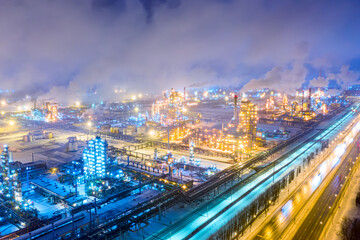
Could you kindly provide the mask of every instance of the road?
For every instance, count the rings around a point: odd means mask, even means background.
[[[287,198],[284,201],[280,208],[263,222],[260,229],[257,229],[252,235],[251,239],[290,239],[289,234],[284,234],[285,231],[290,232],[289,227],[296,228],[295,224],[300,224],[299,221],[300,216],[305,217],[308,213],[304,207],[311,200],[309,200],[317,190],[320,184],[324,185],[330,179],[325,179],[327,175],[333,168],[336,173],[332,173],[330,177],[335,176],[329,187],[332,184],[339,187],[345,179],[346,174],[349,172],[349,166],[346,164],[351,164],[357,155],[358,151],[358,147],[352,147],[351,149],[347,149],[346,158],[337,169],[336,166],[339,161],[339,157],[335,156],[336,150],[323,158],[316,161],[322,161],[317,166],[306,179],[304,179],[294,192]],[[329,206],[332,206],[332,201],[336,199],[335,194],[330,189],[325,190],[324,201],[316,209],[321,212],[312,213],[315,215],[308,215],[313,217],[312,221],[305,220],[304,224],[308,225],[304,228],[320,232],[325,220],[319,220],[319,216],[326,213],[330,210]],[[318,235],[313,238],[309,238],[309,234],[307,233],[303,235],[303,239],[317,239]],[[352,139],[344,137],[340,142],[342,142],[346,139]],[[293,238],[296,239],[301,239],[299,235]],[[302,229],[299,234],[307,231]],[[317,222],[320,226],[316,225],[313,221]],[[327,195],[328,192],[331,195]]]
[[[247,206],[253,201],[271,185],[273,181],[273,172],[274,174],[274,179],[280,179],[294,169],[295,166],[301,165],[304,158],[321,146],[320,140],[332,139],[341,130],[354,118],[354,112],[349,112],[343,117],[330,120],[322,125],[323,129],[316,136],[312,135],[308,140],[299,144],[297,148],[289,154],[283,156],[280,163],[276,166],[276,170],[270,169],[259,174],[242,184],[239,188],[231,190],[231,193],[215,199],[197,209],[177,222],[158,233],[153,235],[148,239],[206,239],[223,227],[230,220],[239,212]]]
[[[359,153],[359,149],[356,143],[352,150],[349,154],[347,158],[342,162],[336,173],[332,178],[330,182],[326,188],[317,200],[308,214],[304,221],[298,229],[293,239],[301,240],[304,239],[319,239],[320,236],[326,223],[329,219],[332,213],[335,209],[335,204],[338,197],[340,191],[344,185],[346,178],[349,174],[354,161]]]

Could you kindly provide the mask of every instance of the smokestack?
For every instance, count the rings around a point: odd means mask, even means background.
[[[304,110],[303,103],[304,105],[304,90],[302,90],[302,94],[301,107],[301,112],[302,110],[301,116],[303,116]]]
[[[184,102],[186,99],[186,87],[184,87]]]
[[[234,95],[234,119],[236,122],[237,118],[237,102],[238,96],[236,95]]]
[[[311,88],[309,88],[309,94],[308,98],[309,104],[309,112],[311,109]]]

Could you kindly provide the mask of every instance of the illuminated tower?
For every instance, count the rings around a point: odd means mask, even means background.
[[[57,121],[59,116],[58,115],[58,108],[55,104],[51,105],[51,103],[47,102],[45,106],[46,108],[45,110],[47,114],[46,115],[46,119],[44,119],[48,122],[55,122]]]
[[[9,167],[10,169],[10,174],[12,187],[12,198],[16,201],[14,202],[21,203],[22,201],[22,184],[19,178],[19,173],[21,169],[20,165],[17,163],[11,163]]]
[[[20,170],[20,166],[18,164],[14,163],[13,162],[12,157],[12,153],[8,150],[8,146],[6,144],[1,154],[2,172],[2,184],[1,191],[3,196],[8,199],[14,200],[17,202],[21,202],[22,200],[22,195],[21,182],[18,177],[18,174]]]
[[[235,123],[238,117],[237,110],[237,104],[238,96],[236,95],[234,95],[234,119]]]
[[[270,98],[266,100],[266,110],[270,111],[274,111],[275,109],[275,100],[274,96],[270,96]]]
[[[288,98],[286,94],[284,94],[282,104],[282,110],[286,112],[288,108]]]
[[[89,141],[88,140],[87,147],[84,149],[83,153],[84,169],[84,173],[85,179],[100,179],[105,177],[106,173],[107,150],[108,144],[106,140],[104,140],[97,136],[96,138]]]
[[[181,92],[176,91],[172,88],[169,94],[168,101],[167,99],[168,104],[167,109],[167,120],[169,124],[173,124],[177,121],[178,121],[182,120],[183,114],[183,103],[184,97],[183,97]]]
[[[195,158],[194,153],[194,147],[195,145],[193,141],[190,141],[190,145],[189,150],[190,153],[189,160],[190,163],[194,162]]]
[[[12,186],[11,179],[10,164],[12,161],[11,156],[11,152],[9,152],[8,147],[9,146],[5,145],[3,150],[1,154],[2,172],[2,195],[9,199],[12,198]]]
[[[257,106],[252,103],[248,100],[242,100],[241,103],[241,108],[239,116],[239,122],[238,131],[242,132],[244,136],[244,145],[246,149],[250,150],[254,147],[255,139],[256,139],[257,123],[258,118],[257,115],[257,110],[258,112]]]
[[[168,117],[173,120],[174,119],[176,118],[176,93],[172,87],[169,97],[169,108]]]

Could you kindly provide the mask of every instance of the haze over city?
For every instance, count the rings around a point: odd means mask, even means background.
[[[360,2],[353,0],[250,0],[1,0],[0,5],[0,240],[124,239],[129,240],[258,240],[262,239],[327,240],[360,240],[360,46]]]
[[[302,86],[324,87],[332,80],[336,81],[335,88],[346,88],[359,78],[359,49],[357,45],[359,41],[359,3],[355,1],[245,1],[195,0],[191,1],[171,0],[140,1],[112,0],[76,1],[29,1],[1,1],[1,58],[0,75],[3,89],[15,90],[19,95],[28,94],[65,102],[75,98],[86,98],[86,93],[97,92],[104,98],[116,98],[113,89],[117,87],[125,88],[129,91],[144,90],[160,93],[162,88],[225,86],[232,86],[249,90],[257,87],[270,88],[286,92],[291,92]]]

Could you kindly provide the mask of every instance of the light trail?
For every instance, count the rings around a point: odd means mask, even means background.
[[[256,199],[258,195],[262,193],[272,185],[272,171],[270,170],[261,176],[260,176],[252,182],[248,184],[243,188],[249,190],[250,186],[260,184],[252,190],[250,194],[246,195],[230,208],[226,210],[226,211],[204,227],[198,232],[189,239],[206,239],[219,230],[229,221],[234,217],[243,209]],[[275,179],[281,179],[289,173],[294,167],[302,164],[303,159],[298,156],[307,156],[306,153],[310,154],[315,151],[315,149],[321,145],[320,140],[325,140],[329,139],[342,127],[343,127],[354,114],[352,111],[338,121],[330,128],[325,131],[312,142],[306,144],[279,164],[282,168],[275,175]],[[336,155],[337,157],[333,159],[339,159],[345,151],[342,146],[341,150]],[[225,208],[224,204],[219,204],[219,207]],[[238,193],[243,192],[241,188]],[[330,133],[334,133],[332,135],[328,136]],[[180,238],[174,238],[177,239],[183,239],[182,237]],[[218,207],[215,208],[221,211]],[[323,177],[322,175],[320,181]],[[266,181],[263,180],[267,179]],[[260,182],[264,181],[263,183]]]
[[[256,199],[258,195],[265,191],[272,183],[272,176],[273,172],[271,169],[259,176],[251,182],[250,182],[215,206],[207,211],[206,215],[199,216],[193,221],[185,227],[167,236],[166,239],[185,239],[195,231],[203,226],[201,230],[192,235],[190,239],[203,239],[209,237],[220,229],[240,211]],[[280,163],[278,165],[279,170],[275,174],[275,179],[278,179],[284,176],[293,169],[293,167],[301,162],[302,164],[302,157],[300,160],[299,156],[303,156],[307,153],[311,153],[321,145],[320,140],[329,139],[339,128],[343,127],[354,114],[352,111],[339,120],[330,128],[326,130],[316,137],[314,140],[307,143]],[[232,206],[223,213],[220,216],[215,216],[232,203]],[[206,222],[213,218],[214,218],[210,223]],[[330,133],[334,133],[332,135],[328,136]]]
[[[259,231],[255,232],[256,236],[251,238],[258,239],[262,239],[262,237],[269,239],[279,239],[284,230],[291,220],[296,218],[299,222],[296,211],[298,211],[304,207],[304,204],[308,199],[314,192],[320,186],[327,176],[335,167],[340,162],[339,160],[344,157],[344,155],[358,133],[360,129],[360,122],[353,125],[351,124],[346,128],[347,134],[344,138],[341,134],[339,135],[341,139],[335,148],[324,158],[323,158],[321,163],[319,163],[307,178],[301,183],[300,187],[297,192],[292,194],[290,200],[292,200],[294,204],[289,210],[288,216],[285,216],[281,210],[277,210],[277,213],[263,226]],[[351,130],[347,131],[350,126],[351,126]],[[285,207],[285,203],[282,207]]]

